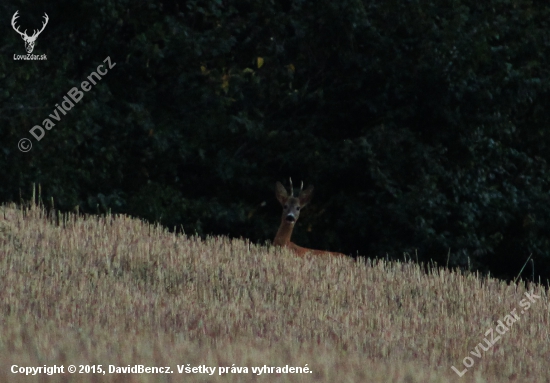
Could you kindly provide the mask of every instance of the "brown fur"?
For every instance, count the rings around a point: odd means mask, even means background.
[[[290,179],[291,194],[289,196],[284,186],[279,182],[276,183],[276,197],[283,207],[283,211],[281,219],[281,223],[273,242],[275,246],[285,247],[292,250],[298,256],[302,256],[309,254],[319,256],[333,256],[346,257],[341,253],[310,249],[298,246],[291,241],[292,232],[295,224],[298,220],[301,209],[308,204],[312,197],[313,185],[304,190],[301,189],[298,197],[293,197],[292,182]]]

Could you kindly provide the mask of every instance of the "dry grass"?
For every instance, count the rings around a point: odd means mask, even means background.
[[[521,313],[520,300],[525,298],[526,287],[442,270],[425,274],[415,264],[377,262],[373,265],[329,258],[299,259],[283,251],[256,246],[246,241],[217,237],[203,241],[174,234],[127,217],[56,217],[53,223],[38,206],[20,210],[13,206],[0,207],[0,305],[2,324],[0,339],[0,380],[14,382],[62,382],[73,381],[100,382],[254,382],[386,382],[390,383],[435,382],[550,382],[549,308],[547,291],[539,285],[528,286],[541,296],[525,313]],[[89,365],[118,365],[170,366],[174,373],[168,375],[136,374],[73,374],[28,376],[9,373],[12,366]],[[496,326],[514,308],[520,318],[480,359],[470,354],[483,339],[487,330]],[[177,365],[248,367],[249,373],[207,374],[178,374]],[[308,366],[313,373],[254,375],[251,366]],[[452,365],[463,371],[462,360],[469,355],[475,363],[460,379],[451,369]]]

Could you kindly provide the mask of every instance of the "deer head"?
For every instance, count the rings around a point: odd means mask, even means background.
[[[298,197],[293,197],[293,189],[292,180],[290,178],[290,194],[289,196],[284,186],[278,182],[276,184],[276,197],[281,204],[283,208],[282,221],[293,225],[299,218],[300,211],[312,199],[313,186],[309,186],[306,190],[303,190],[303,181],[301,184],[300,192]]]
[[[28,53],[32,53],[36,39],[44,29],[47,24],[49,19],[46,13],[43,17],[45,18],[42,27],[39,31],[35,29],[32,36],[28,36],[26,33],[26,29],[24,32],[20,32],[17,26],[16,29],[16,20],[19,16],[18,15],[18,11],[16,11],[12,18],[11,23],[12,26],[15,31],[20,34],[25,43],[25,48]]]
[[[290,180],[290,196],[287,192],[284,186],[279,182],[276,183],[276,197],[283,207],[283,213],[281,219],[281,223],[273,242],[274,246],[284,247],[288,248],[298,256],[303,256],[307,254],[318,256],[327,256],[346,257],[341,253],[312,249],[301,247],[290,241],[294,226],[299,217],[302,208],[308,204],[312,198],[313,186],[309,186],[307,189],[303,190],[303,181],[297,198],[293,196],[293,187],[291,178]]]

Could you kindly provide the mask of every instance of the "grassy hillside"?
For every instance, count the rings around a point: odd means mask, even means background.
[[[550,382],[549,308],[546,288],[539,285],[524,286],[436,269],[427,274],[413,263],[356,263],[350,260],[316,258],[303,260],[275,248],[256,247],[245,240],[230,240],[221,236],[202,240],[174,234],[126,216],[82,217],[74,215],[49,217],[40,207],[0,207],[0,310],[2,329],[0,336],[0,380],[14,382],[203,382],[409,382]],[[109,365],[121,367],[139,365],[171,368],[172,374],[110,374]],[[27,376],[10,372],[13,367],[64,366],[65,374]],[[252,367],[286,367],[307,368],[305,373],[253,373]],[[480,347],[489,328],[504,334],[485,352]],[[178,367],[216,367],[214,373],[178,373]],[[96,374],[67,374],[68,365],[94,367]],[[451,367],[463,372],[463,358],[472,365],[460,379]],[[516,320],[506,331],[498,324]],[[541,298],[524,296],[529,290]],[[219,366],[229,368],[220,376]],[[97,373],[100,364],[104,373]]]

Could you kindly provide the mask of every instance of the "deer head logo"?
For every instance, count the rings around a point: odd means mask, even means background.
[[[36,40],[47,24],[49,19],[46,13],[43,17],[45,18],[42,27],[39,31],[35,29],[32,36],[28,36],[26,32],[20,32],[17,26],[16,29],[16,20],[19,16],[17,10],[12,18],[11,23],[12,26],[15,31],[20,34],[25,43],[25,48],[28,53],[32,53],[34,46]]]

